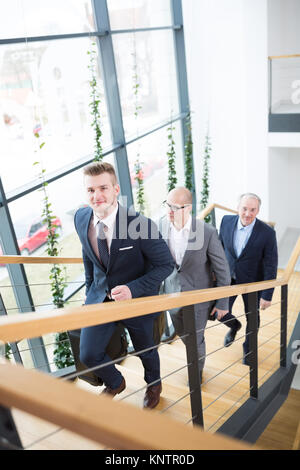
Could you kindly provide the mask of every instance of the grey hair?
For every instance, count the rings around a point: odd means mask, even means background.
[[[238,203],[239,205],[241,201],[244,197],[247,198],[253,198],[257,200],[259,204],[259,208],[261,205],[261,201],[260,197],[253,193],[246,193],[242,194],[239,198]]]

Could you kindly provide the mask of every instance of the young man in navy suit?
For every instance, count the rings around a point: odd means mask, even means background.
[[[174,262],[167,246],[154,223],[149,219],[120,205],[117,200],[120,190],[113,165],[95,162],[84,168],[84,183],[88,198],[89,206],[79,209],[75,215],[75,227],[81,242],[86,282],[86,305],[112,301],[120,301],[138,297],[158,295],[161,282],[173,271]],[[115,329],[116,322],[82,328],[80,342],[80,360],[89,367],[100,366],[110,361],[106,348]],[[144,399],[144,408],[154,408],[159,402],[161,390],[159,352],[155,348],[138,354],[144,367],[144,379],[148,385]],[[127,328],[136,352],[153,347],[153,323],[157,313],[123,320],[123,324]],[[95,370],[106,386],[103,392],[113,397],[123,391],[126,386],[125,379],[113,363]]]
[[[252,193],[245,193],[240,198],[238,208],[238,215],[230,216],[228,215],[223,217],[220,229],[220,239],[223,245],[227,259],[229,263],[231,275],[231,284],[238,284],[255,282],[274,279],[277,277],[278,256],[275,230],[268,225],[256,218],[259,212],[261,201],[259,197]],[[230,346],[234,340],[238,330],[241,328],[241,324],[231,313],[234,302],[237,296],[232,296],[229,301],[229,312],[219,320],[231,329],[225,336],[224,345],[226,347]],[[268,308],[271,304],[273,289],[258,292],[259,308],[261,310]],[[244,355],[243,363],[249,366],[249,355],[248,315],[246,315],[247,324],[246,331],[246,338],[243,344]],[[243,297],[245,312],[248,313],[248,295],[244,293]],[[258,325],[260,319],[258,314]]]

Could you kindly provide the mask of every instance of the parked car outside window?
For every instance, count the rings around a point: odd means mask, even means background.
[[[14,226],[20,252],[24,256],[29,255],[33,252],[38,248],[46,243],[49,232],[46,224],[44,224],[42,220],[38,219],[29,224],[25,222],[17,222]],[[62,233],[62,226],[61,221],[58,217],[52,221],[54,227],[55,225],[55,233]],[[0,246],[0,255],[3,255],[2,251]],[[4,264],[0,264],[0,266],[4,266]]]

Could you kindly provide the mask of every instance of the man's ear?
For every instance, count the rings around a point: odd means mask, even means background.
[[[115,186],[115,190],[117,197],[120,193],[120,188],[119,184],[116,184]]]

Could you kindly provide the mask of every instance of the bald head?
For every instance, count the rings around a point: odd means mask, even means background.
[[[192,193],[187,188],[183,187],[177,187],[179,188],[175,188],[169,192],[168,199],[168,201],[170,197],[172,200],[176,200],[178,205],[191,204],[192,204]]]
[[[187,188],[183,187],[178,187],[170,191],[167,198],[167,216],[170,221],[178,231],[185,225],[189,218],[192,207],[192,194]]]

